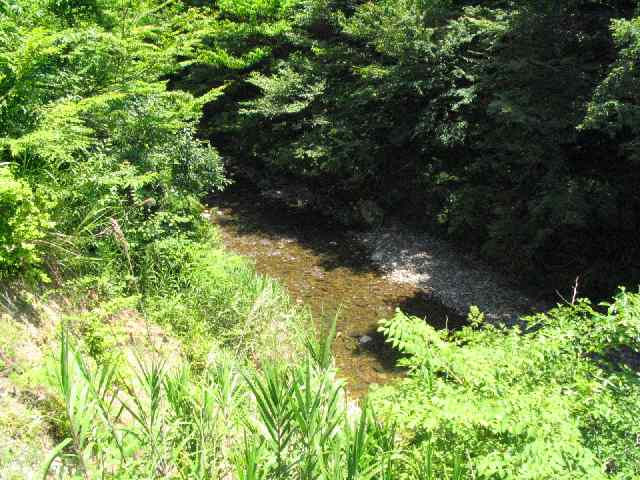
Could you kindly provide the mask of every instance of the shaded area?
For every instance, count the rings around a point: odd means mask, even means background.
[[[284,245],[292,245],[288,250],[300,253],[298,247],[311,251],[316,258],[314,264],[326,271],[332,271],[338,269],[347,269],[355,273],[369,273],[380,274],[378,267],[368,260],[368,254],[365,248],[356,242],[352,236],[341,231],[344,227],[307,210],[289,208],[279,203],[260,196],[259,192],[246,186],[235,185],[223,193],[209,197],[209,204],[220,209],[219,214],[212,217],[213,221],[222,228],[224,232],[231,232],[238,237],[244,237],[249,243],[255,240],[263,247],[274,247],[279,248]],[[272,256],[281,256],[273,250]],[[292,260],[285,256],[285,260]]]
[[[395,367],[397,355],[376,331],[378,320],[392,316],[398,307],[410,314],[425,318],[437,327],[442,327],[448,322],[450,329],[460,324],[462,319],[452,314],[422,291],[411,285],[388,281],[369,259],[367,252],[352,235],[321,217],[305,211],[288,208],[260,196],[257,191],[245,185],[236,185],[225,192],[209,198],[211,220],[219,226],[224,244],[231,250],[255,260],[258,271],[282,281],[296,302],[309,306],[321,329],[338,312],[337,337],[334,346],[334,356],[341,375],[348,379],[351,395],[358,396],[364,394],[370,384],[387,382],[401,375],[402,371]]]
[[[32,302],[24,298],[22,290],[1,282],[0,283],[0,314],[5,313],[24,324],[29,323],[37,327],[41,326],[41,321],[39,312],[35,309]]]

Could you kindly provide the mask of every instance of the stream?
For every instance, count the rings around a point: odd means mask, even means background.
[[[382,384],[402,376],[403,372],[395,366],[397,356],[376,330],[378,321],[392,316],[398,307],[407,313],[428,319],[436,327],[455,326],[461,320],[415,286],[405,283],[397,283],[386,278],[371,261],[368,253],[355,236],[340,225],[330,223],[326,218],[309,212],[291,208],[263,199],[258,192],[246,186],[236,184],[223,193],[210,197],[209,204],[212,222],[218,225],[223,242],[228,249],[244,256],[253,258],[258,272],[277,279],[285,285],[296,302],[309,306],[319,331],[323,331],[337,312],[337,339],[332,347],[339,376],[346,379],[350,396],[361,397],[371,384]]]

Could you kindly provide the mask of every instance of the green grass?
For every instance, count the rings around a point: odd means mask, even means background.
[[[185,360],[168,359],[161,356],[135,357],[125,370],[132,373],[126,378],[118,375],[119,367],[108,363],[100,364],[80,353],[68,333],[62,331],[58,369],[59,389],[68,425],[68,436],[49,459],[63,458],[64,477],[105,478],[171,478],[306,479],[346,480],[384,478],[408,478],[417,473],[425,480],[440,478],[461,479],[463,470],[459,468],[447,477],[436,475],[428,447],[418,452],[400,448],[393,425],[378,421],[370,407],[353,408],[330,363],[319,363],[318,348],[301,356],[296,366],[286,365],[282,360],[265,363],[260,370],[221,350],[194,376]]]
[[[270,358],[284,358],[295,356],[306,337],[313,334],[313,326],[308,311],[292,302],[287,292],[278,282],[256,273],[252,265],[245,259],[225,251],[213,240],[201,242],[173,238],[157,242],[149,247],[145,259],[145,273],[142,280],[142,289],[145,293],[143,305],[149,319],[166,326],[186,341],[193,356],[190,360],[195,363],[204,361],[203,355],[212,341],[221,347],[231,349],[240,357],[249,357],[255,360]]]
[[[155,1],[45,2],[15,0],[0,16],[0,96],[0,210],[9,212],[0,219],[0,280],[17,282],[21,303],[3,293],[0,350],[0,477],[33,478],[55,473],[56,478],[152,479],[157,478],[209,479],[408,480],[634,479],[640,477],[637,420],[640,391],[637,370],[623,361],[640,355],[640,294],[621,291],[611,304],[594,307],[584,300],[529,319],[531,332],[482,324],[480,312],[472,311],[470,326],[458,332],[434,331],[424,321],[401,314],[381,324],[387,339],[403,353],[408,378],[374,392],[361,406],[350,402],[329,353],[336,326],[318,345],[309,312],[294,303],[280,283],[257,274],[250,262],[223,249],[212,226],[203,219],[200,198],[227,185],[218,153],[195,135],[203,106],[221,93],[215,89],[198,98],[182,91],[167,91],[166,77],[210,47],[202,38],[219,37],[221,24],[205,10],[187,11],[184,3]]]

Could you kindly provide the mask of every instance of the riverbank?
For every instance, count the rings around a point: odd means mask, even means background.
[[[549,309],[552,305],[548,302],[531,296],[514,286],[510,281],[470,254],[462,254],[445,241],[425,232],[418,232],[396,220],[386,220],[386,225],[357,235],[359,240],[367,249],[371,259],[384,273],[387,278],[398,283],[414,285],[459,315],[466,315],[472,305],[477,306],[490,321],[511,324],[518,320],[521,316]]]
[[[477,305],[493,323],[512,323],[523,315],[543,310],[545,305],[520,291],[486,265],[470,256],[462,256],[446,243],[398,221],[365,232],[347,229],[340,222],[290,200],[295,195],[285,190],[276,198],[270,190],[263,191],[247,180],[239,180],[226,191],[209,197],[206,217],[219,228],[221,240],[227,249],[252,259],[258,272],[283,284],[295,302],[310,311],[318,330],[322,332],[336,315],[338,336],[333,346],[333,353],[340,376],[346,380],[350,395],[357,398],[366,395],[371,384],[386,384],[402,376],[405,371],[396,367],[398,356],[378,331],[379,321],[393,317],[396,308],[408,314],[424,319],[433,327],[455,329],[463,326],[470,306]]]
[[[365,396],[371,384],[384,384],[403,376],[404,370],[396,367],[397,352],[392,349],[377,330],[379,320],[392,317],[396,308],[429,320],[432,325],[442,328],[446,325],[459,327],[465,318],[453,314],[414,285],[402,284],[386,278],[383,273],[370,259],[367,249],[362,245],[356,232],[350,231],[324,217],[305,208],[292,207],[273,197],[261,195],[260,191],[247,183],[239,182],[227,190],[208,198],[209,209],[207,215],[218,228],[222,242],[228,250],[249,258],[253,261],[258,272],[283,284],[296,304],[310,311],[318,332],[324,332],[335,316],[337,323],[337,336],[332,350],[340,376],[346,380],[350,396],[357,398]]]
[[[268,182],[258,182],[259,173],[250,169],[245,173],[234,164],[232,171],[240,190],[250,190],[257,199],[259,208],[269,208],[278,211],[273,217],[299,215],[307,227],[316,222],[322,225],[322,242],[332,242],[326,232],[327,228],[341,238],[349,238],[350,248],[356,263],[370,263],[369,267],[379,271],[387,280],[396,284],[414,287],[417,294],[440,306],[451,316],[466,317],[470,306],[475,305],[493,322],[512,324],[521,316],[547,310],[555,305],[554,298],[561,300],[554,291],[526,291],[514,280],[497,271],[473,252],[463,252],[449,241],[419,228],[401,216],[380,218],[377,222],[366,223],[361,217],[376,217],[377,208],[366,208],[363,216],[357,206],[366,202],[327,201],[325,197],[315,195],[308,189],[295,182],[281,181],[276,187]],[[414,309],[407,313],[420,316],[429,312]],[[342,260],[349,263],[354,261],[341,254]],[[244,214],[254,217],[249,207]],[[437,324],[443,318],[433,318]],[[363,227],[355,230],[354,223]]]

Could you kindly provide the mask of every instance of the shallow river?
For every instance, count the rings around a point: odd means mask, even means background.
[[[396,356],[376,331],[378,320],[392,316],[397,306],[406,312],[425,318],[432,324],[443,327],[448,315],[444,308],[414,286],[388,281],[369,260],[366,252],[344,228],[330,223],[322,217],[306,212],[293,210],[265,200],[249,188],[236,186],[210,199],[211,219],[220,227],[224,244],[231,250],[254,259],[258,271],[281,281],[296,301],[310,307],[320,331],[339,310],[337,325],[338,334],[333,350],[340,376],[347,379],[349,393],[355,397],[361,396],[372,383],[385,383],[403,374],[395,366]],[[448,324],[459,323],[459,319],[451,319]]]

